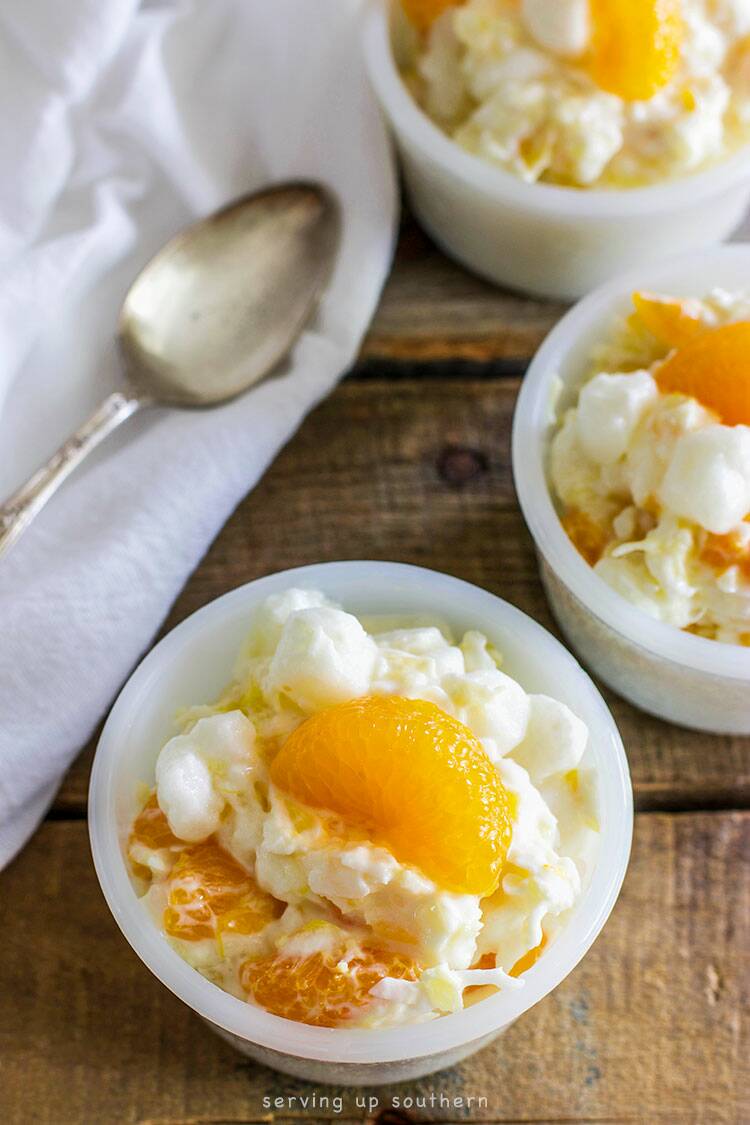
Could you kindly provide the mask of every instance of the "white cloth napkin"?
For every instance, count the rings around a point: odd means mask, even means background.
[[[337,268],[318,315],[280,374],[229,406],[206,413],[151,411],[133,421],[66,485],[0,566],[0,866],[16,852],[43,815],[71,758],[85,741],[156,630],[182,584],[230,513],[305,415],[352,362],[377,300],[390,261],[396,205],[392,164],[385,135],[366,85],[357,48],[358,0],[4,0],[0,10],[0,497],[7,494],[75,428],[118,379],[112,341],[120,302],[131,279],[163,241],[186,222],[252,187],[295,176],[315,177],[333,186],[345,206],[344,240]]]

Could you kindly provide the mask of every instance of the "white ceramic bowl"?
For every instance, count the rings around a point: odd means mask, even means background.
[[[579,190],[543,184],[528,184],[461,149],[424,114],[405,87],[394,60],[390,31],[391,0],[370,0],[364,23],[364,51],[369,78],[396,141],[413,210],[428,232],[447,252],[489,280],[551,298],[576,299],[628,267],[722,241],[739,225],[750,203],[750,145],[704,172],[665,184],[621,191]]]
[[[583,560],[564,531],[550,495],[546,468],[553,380],[562,379],[564,387],[558,406],[563,409],[574,401],[594,345],[609,333],[614,319],[632,310],[631,295],[636,288],[698,297],[716,286],[745,289],[750,281],[750,244],[737,244],[680,257],[626,274],[596,291],[567,314],[546,339],[527,372],[516,407],[513,430],[513,469],[518,498],[537,549],[541,574],[554,615],[574,650],[593,672],[617,692],[646,711],[683,726],[717,733],[750,734],[750,649],[697,637],[649,617],[608,586]]]
[[[484,1045],[559,984],[583,956],[603,926],[617,898],[628,862],[632,825],[632,798],[627,763],[616,725],[595,687],[568,652],[535,622],[487,592],[450,577],[414,567],[376,562],[344,562],[310,566],[260,579],[219,598],[183,622],[154,648],[132,675],[115,704],[101,736],[91,778],[89,816],[91,843],[97,873],[110,909],[128,941],[147,966],[171,990],[244,1053],[269,1066],[313,1081],[349,1084],[393,1082],[418,1077],[459,1061]],[[486,999],[467,1010],[417,1026],[384,1030],[341,1030],[312,1027],[285,1020],[234,998],[207,980],[180,958],[156,927],[134,891],[124,854],[139,783],[153,784],[154,764],[159,748],[173,731],[173,717],[179,706],[213,700],[231,677],[233,661],[247,631],[250,611],[270,593],[295,585],[319,589],[354,612],[438,614],[458,631],[481,628],[506,655],[506,669],[530,691],[546,692],[567,703],[590,726],[589,760],[596,769],[602,834],[598,862],[566,928],[524,978],[524,987]]]

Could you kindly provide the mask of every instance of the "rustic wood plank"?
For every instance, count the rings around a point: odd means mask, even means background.
[[[504,361],[521,365],[528,361],[548,332],[565,310],[565,306],[502,290],[478,279],[444,256],[414,222],[408,218],[403,223],[393,270],[386,284],[380,305],[362,348],[362,360],[367,361],[426,361],[463,359],[478,362]]]
[[[259,575],[302,564],[344,558],[396,559],[445,571],[485,587],[517,604],[549,628],[554,628],[538,580],[533,549],[514,498],[508,435],[518,381],[449,381],[423,380],[348,382],[313,413],[258,486],[240,505],[175,603],[166,624],[167,629],[216,596]],[[684,731],[646,716],[607,692],[628,748],[637,799],[641,808],[730,807],[750,804],[750,739],[715,737]],[[56,806],[67,812],[84,809],[92,746],[71,769]]]
[[[439,1103],[413,1113],[419,1119],[507,1122],[642,1122],[646,1125],[733,1125],[750,1120],[748,1057],[742,1037],[747,1028],[750,931],[750,812],[678,815],[644,814],[638,817],[632,862],[621,899],[602,937],[568,981],[486,1050],[457,1068],[419,1082],[368,1091],[384,1110],[395,1096],[437,1097]],[[336,1112],[304,1107],[288,1099],[316,1090],[248,1062],[216,1037],[149,974],[126,945],[104,905],[91,865],[83,822],[47,822],[19,858],[0,877],[0,894],[6,904],[0,992],[6,1003],[0,1027],[0,1121],[70,1125],[129,1123],[212,1125],[267,1120],[270,1112],[264,1098],[283,1096],[285,1107],[274,1112],[277,1121],[331,1119]],[[367,1114],[355,1103],[358,1091],[332,1090],[342,1098],[341,1118],[361,1121]],[[439,1094],[450,1098],[487,1097],[487,1105],[469,1109],[440,1106]]]

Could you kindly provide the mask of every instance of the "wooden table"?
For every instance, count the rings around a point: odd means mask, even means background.
[[[638,809],[632,862],[620,900],[602,936],[570,978],[493,1045],[456,1069],[406,1086],[365,1091],[328,1091],[329,1104],[309,1100],[317,1090],[249,1063],[212,1034],[138,963],[109,915],[93,875],[86,833],[86,788],[94,741],[74,764],[47,819],[22,855],[1,875],[3,955],[0,959],[0,1122],[100,1125],[124,1122],[165,1125],[226,1125],[260,1121],[401,1120],[392,1099],[417,1099],[406,1115],[419,1120],[546,1123],[619,1122],[718,1125],[750,1122],[747,1026],[750,889],[750,740],[695,735],[652,719],[608,694],[628,748]],[[493,290],[445,260],[411,224],[402,233],[396,266],[354,373],[306,422],[258,487],[238,508],[173,606],[164,629],[238,583],[293,565],[344,558],[398,559],[443,570],[491,589],[553,628],[537,578],[532,548],[513,494],[509,455],[510,420],[520,377],[531,355],[562,309]]]

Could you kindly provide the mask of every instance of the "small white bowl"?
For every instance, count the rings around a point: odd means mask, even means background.
[[[545,340],[525,376],[516,407],[513,428],[513,470],[519,502],[537,550],[542,579],[555,617],[572,647],[592,671],[617,692],[646,711],[677,724],[714,733],[750,734],[750,649],[709,640],[664,624],[642,612],[606,584],[581,557],[564,531],[550,495],[546,461],[551,428],[550,410],[556,379],[561,379],[564,387],[557,405],[558,411],[573,403],[590,361],[592,347],[608,335],[616,318],[632,311],[631,295],[635,288],[697,297],[717,286],[732,289],[746,288],[750,282],[750,245],[716,247],[630,272],[597,290],[567,314]]]
[[[453,578],[411,566],[376,562],[344,562],[309,566],[260,579],[219,598],[184,621],[151,651],[125,685],[102,732],[92,773],[89,802],[90,837],[95,866],[106,900],[125,937],[149,969],[172,991],[242,1052],[271,1067],[309,1080],[342,1084],[372,1084],[413,1079],[457,1062],[482,1047],[561,982],[584,955],[603,926],[617,898],[628,862],[632,828],[632,796],[627,763],[617,728],[596,688],[567,651],[535,622],[493,595]],[[179,706],[213,700],[230,678],[235,655],[246,635],[250,611],[267,595],[294,585],[318,589],[358,613],[438,614],[458,631],[480,628],[504,652],[506,669],[530,691],[548,693],[567,703],[589,725],[590,743],[585,755],[596,770],[601,837],[597,863],[566,927],[524,977],[524,988],[493,996],[466,1010],[424,1024],[384,1030],[343,1030],[312,1027],[282,1019],[225,993],[182,960],[155,925],[134,890],[124,853],[140,783],[152,784],[157,751],[173,731],[173,717]]]
[[[392,49],[390,19],[392,0],[371,0],[364,17],[364,53],[370,81],[396,141],[413,210],[425,228],[447,252],[489,280],[540,295],[560,299],[576,299],[623,270],[643,262],[654,262],[671,254],[721,242],[741,223],[750,202],[750,144],[701,173],[660,185],[627,190],[572,189],[545,184],[529,184],[463,150],[428,118],[411,96],[398,71]]]

